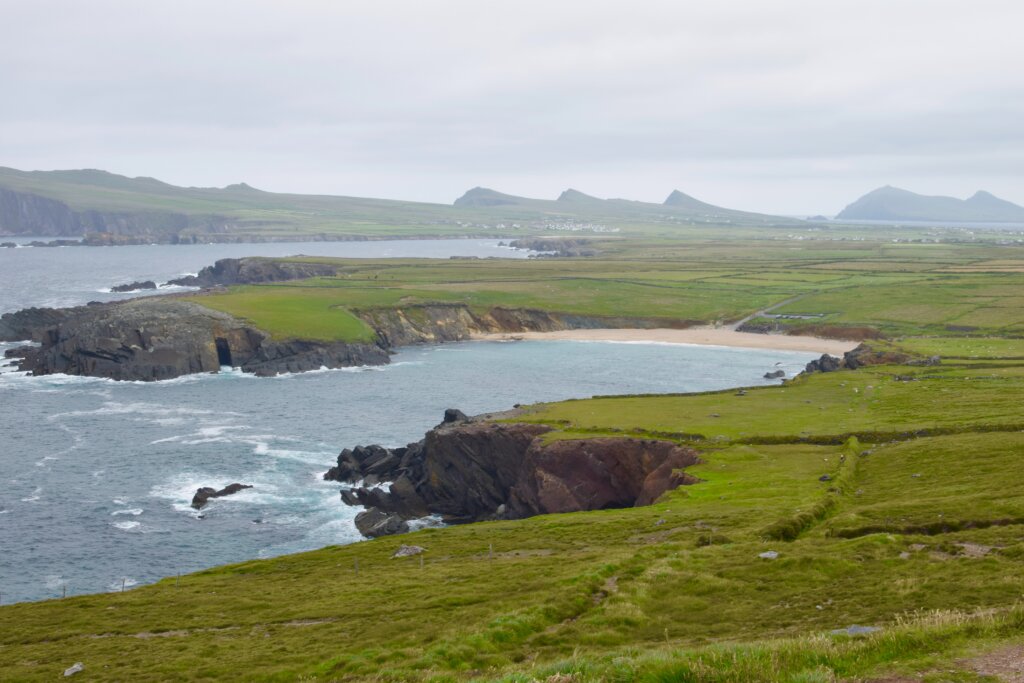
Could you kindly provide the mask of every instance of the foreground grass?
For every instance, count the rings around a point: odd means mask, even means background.
[[[780,387],[686,396],[600,399],[536,406],[529,416],[578,437],[632,431],[697,445],[705,462],[689,470],[702,481],[676,490],[652,506],[453,527],[210,570],[122,593],[0,607],[0,667],[6,680],[49,680],[76,660],[85,663],[89,677],[108,680],[529,680],[564,674],[579,680],[714,681],[866,679],[884,669],[930,671],[953,665],[964,649],[1024,636],[1017,602],[1024,596],[1024,506],[1020,462],[1024,447],[1019,410],[1024,364],[1008,361],[979,373],[978,358],[931,367],[892,366],[805,377]],[[883,628],[869,638],[819,635],[854,623]],[[426,546],[425,558],[390,559],[400,542]],[[932,614],[947,614],[907,623],[905,614]],[[773,561],[759,557],[767,549],[779,553]]]
[[[495,306],[534,307],[596,315],[664,316],[666,320],[734,320],[770,304],[801,296],[786,308],[821,317],[777,321],[796,330],[827,324],[888,334],[876,347],[917,357],[942,356],[940,365],[890,365],[799,377],[780,386],[688,395],[613,397],[532,406],[522,419],[554,426],[553,439],[623,435],[674,440],[700,450],[703,462],[688,471],[700,479],[645,508],[600,511],[437,529],[285,557],[220,567],[121,593],[0,607],[0,680],[51,680],[77,660],[87,668],[79,677],[106,680],[302,680],[443,681],[484,680],[803,681],[873,680],[893,671],[938,680],[986,680],[968,661],[974,651],[1024,640],[1020,602],[1024,594],[1024,412],[1024,358],[1011,257],[988,273],[994,254],[986,248],[865,244],[800,245],[783,242],[755,247],[708,243],[698,256],[647,245],[621,245],[621,252],[604,260],[523,262],[337,261],[337,277],[228,291],[195,299],[252,320],[277,336],[366,340],[359,310],[442,301],[484,309]],[[882,628],[866,638],[827,635],[855,623]],[[391,558],[401,542],[424,546],[424,558]]]
[[[948,681],[992,680],[978,670],[984,665],[987,652],[1008,642],[1017,644],[1024,634],[1024,609],[1017,605],[1005,610],[968,613],[947,610],[903,616],[885,631],[853,636],[821,634],[740,645],[725,645],[686,650],[664,647],[641,653],[627,650],[597,658],[578,657],[541,668],[529,674],[516,674],[498,679],[504,683],[528,683],[535,680],[608,681],[739,683],[754,681],[777,683],[828,683],[838,680],[862,680],[888,673],[913,673],[915,680]]]

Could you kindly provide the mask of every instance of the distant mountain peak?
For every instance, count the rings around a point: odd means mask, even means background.
[[[236,183],[225,186],[224,190],[229,191],[261,192],[263,191],[253,187],[244,182]]]
[[[471,206],[482,207],[520,204],[527,200],[523,198],[498,192],[491,189],[477,186],[469,190],[454,202],[454,206]]]
[[[602,199],[586,194],[574,189],[570,188],[562,192],[556,201],[563,202],[602,202]]]
[[[675,189],[670,194],[662,204],[665,206],[700,209],[715,209],[719,208],[699,200],[694,197]]]
[[[1024,207],[1002,199],[984,190],[980,190],[966,200],[945,196],[928,196],[887,185],[868,193],[846,207],[836,218],[851,220],[898,220],[943,222],[952,221],[975,222],[1024,222]]]

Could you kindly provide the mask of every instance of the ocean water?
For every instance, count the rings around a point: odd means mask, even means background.
[[[302,255],[356,258],[408,257],[441,258],[460,256],[526,258],[529,252],[498,246],[498,240],[454,239],[450,240],[410,240],[192,245],[144,245],[109,247],[42,247],[0,248],[0,314],[31,306],[66,307],[96,301],[116,300],[154,293],[110,293],[111,286],[152,279],[159,284],[171,279],[193,273],[221,258],[251,256],[283,256]],[[47,241],[51,238],[4,238],[0,240],[24,244],[34,240]],[[183,291],[173,287],[166,291]]]
[[[814,354],[662,344],[551,341],[545,342],[473,342],[402,349],[389,366],[325,371],[260,379],[231,370],[157,383],[125,383],[67,376],[31,377],[0,367],[0,600],[6,603],[120,589],[216,565],[361,540],[352,522],[358,510],[341,504],[338,485],[320,479],[343,447],[372,443],[396,446],[418,439],[452,406],[471,414],[510,408],[513,404],[615,393],[691,391],[764,384],[763,372],[780,367],[795,374]],[[94,249],[9,249],[10,253],[72,254],[73,271],[63,255],[23,262],[42,289],[35,292],[19,269],[0,269],[0,312],[52,296],[73,298],[106,287],[112,274],[77,263]],[[212,262],[213,253],[187,263],[180,247],[164,246],[147,253],[159,262],[137,264],[114,279],[164,277]],[[255,486],[234,496],[211,501],[201,517],[188,506],[198,486],[221,487],[236,481]],[[229,245],[234,254],[277,245]],[[45,289],[50,281],[61,283],[57,295]],[[109,258],[131,262],[115,248]],[[317,243],[302,248],[348,246]],[[223,256],[223,245],[209,249]]]

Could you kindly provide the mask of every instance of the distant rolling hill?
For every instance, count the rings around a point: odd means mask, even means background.
[[[593,229],[609,226],[631,230],[652,226],[668,229],[681,223],[736,225],[793,225],[792,219],[731,210],[692,200],[680,203],[673,198],[687,196],[675,191],[664,204],[595,198],[575,190],[567,190],[556,200],[530,199],[476,187],[450,205],[341,196],[289,194],[260,191],[243,183],[220,188],[177,187],[152,178],[130,178],[98,170],[45,171],[27,172],[0,167],[0,234],[61,236],[102,235],[109,241],[182,241],[205,240],[235,241],[304,238],[352,238],[490,235],[512,236],[576,224],[590,224]]]
[[[1024,222],[1024,207],[999,198],[985,191],[979,191],[966,200],[945,196],[926,196],[890,186],[886,186],[868,193],[845,208],[835,218],[853,220],[891,220],[987,222]]]
[[[517,207],[521,209],[529,209],[549,215],[567,215],[589,220],[621,221],[625,220],[646,221],[653,219],[688,219],[710,222],[750,224],[795,224],[795,219],[729,209],[702,202],[675,190],[661,204],[623,199],[601,199],[571,188],[563,191],[556,200],[537,199],[505,194],[487,188],[477,187],[470,190],[454,202],[455,207]]]

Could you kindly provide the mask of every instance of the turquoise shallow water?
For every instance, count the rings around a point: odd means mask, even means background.
[[[476,342],[403,349],[389,366],[328,371],[261,379],[231,371],[158,383],[123,383],[78,377],[31,377],[0,371],[0,593],[4,602],[58,597],[66,585],[69,594],[112,590],[210,566],[360,540],[352,522],[357,511],[340,504],[338,486],[319,479],[342,447],[370,443],[397,446],[419,438],[452,406],[473,413],[510,408],[513,404],[615,393],[694,391],[765,383],[763,373],[780,366],[792,375],[814,354],[677,345],[553,341],[549,342]],[[235,481],[254,485],[253,489],[210,503],[202,520],[188,505],[196,487],[225,485]],[[87,270],[78,280],[62,273],[67,290],[94,290],[102,286]],[[0,294],[11,301],[19,282],[0,270]],[[18,293],[21,300],[48,296],[45,290]],[[162,247],[158,254],[173,261],[178,247]],[[0,311],[13,308],[0,300]]]

